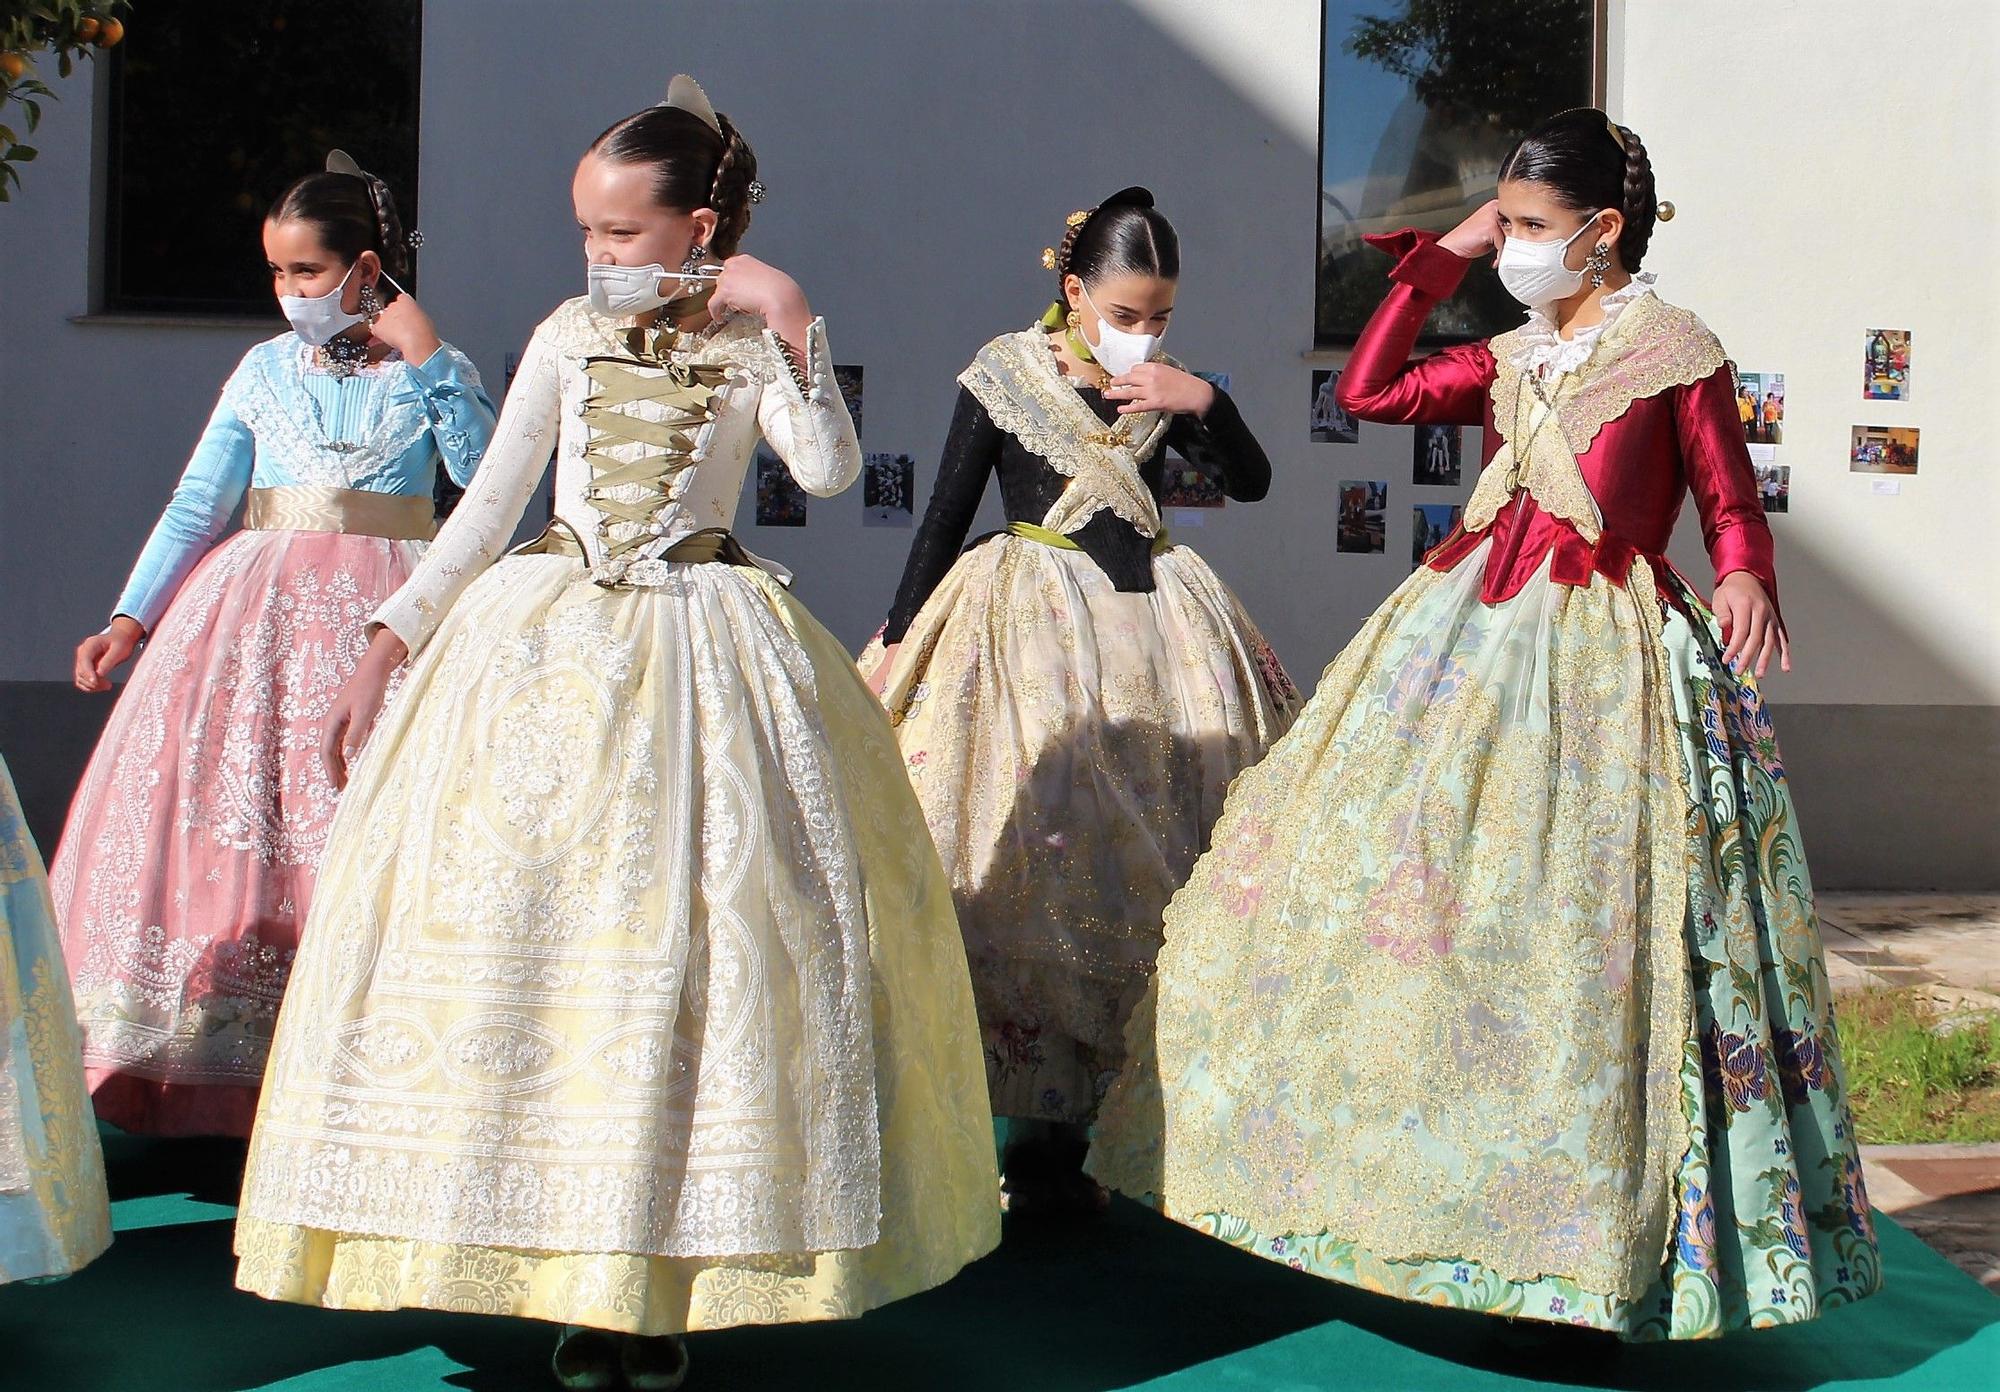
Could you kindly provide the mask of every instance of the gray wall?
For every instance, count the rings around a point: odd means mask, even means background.
[[[745,249],[794,273],[829,322],[836,358],[867,368],[864,449],[915,453],[922,499],[948,419],[956,373],[982,341],[1037,314],[1052,290],[1038,251],[1061,235],[1063,215],[1131,181],[1151,185],[1184,238],[1184,281],[1168,348],[1196,368],[1224,371],[1277,466],[1269,500],[1171,521],[1242,595],[1304,688],[1409,568],[1409,432],[1365,425],[1359,446],[1310,444],[1306,418],[1311,360],[1320,34],[1317,0],[984,0],[976,5],[920,0],[745,0],[702,8],[623,0],[576,8],[537,0],[431,0],[426,9],[422,145],[424,298],[447,336],[471,353],[494,385],[540,315],[581,286],[582,258],[567,199],[576,154],[605,123],[658,97],[672,71],[693,71],[753,140],[770,190]],[[0,746],[34,793],[37,827],[47,829],[104,705],[59,689],[74,642],[100,625],[228,370],[259,330],[78,320],[91,309],[93,93],[86,73],[50,108],[24,196],[0,211],[0,264],[12,268],[0,285]],[[1963,831],[1991,807],[1997,786],[1989,655],[1967,653],[1877,571],[1857,571],[1807,513],[1780,521],[1781,561],[1801,670],[1772,682],[1823,884],[1993,885],[1991,847],[1975,855]],[[859,492],[811,503],[807,528],[763,530],[740,518],[747,544],[796,568],[800,595],[843,640],[858,648],[886,610],[911,534],[862,526]],[[1344,478],[1390,481],[1388,554],[1343,557],[1332,550],[1336,484]],[[1898,808],[1899,833],[1882,839],[1877,802],[1914,729],[1932,743],[1932,766],[1957,772]],[[1680,201],[1745,207],[1723,175],[1678,153],[1671,137],[1652,146]],[[1613,5],[1613,99],[1627,67],[1700,35],[1646,34],[1647,53],[1628,52],[1627,6]],[[1848,84],[1801,81],[1786,90],[1846,102]],[[1676,555],[1701,575],[1700,548],[1684,535]],[[1645,131],[1647,110],[1621,114]]]

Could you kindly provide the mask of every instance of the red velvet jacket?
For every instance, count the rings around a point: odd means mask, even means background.
[[[1484,532],[1456,531],[1431,553],[1426,564],[1447,571],[1492,535],[1481,597],[1491,604],[1514,596],[1553,552],[1552,578],[1567,584],[1586,585],[1594,571],[1622,585],[1636,556],[1646,557],[1664,582],[1669,567],[1664,556],[1684,495],[1692,489],[1717,581],[1739,569],[1756,577],[1776,602],[1774,548],[1742,430],[1731,367],[1726,363],[1707,378],[1633,401],[1622,416],[1605,424],[1577,461],[1604,520],[1603,537],[1593,546],[1569,522],[1546,513],[1524,489],[1515,493]],[[1397,424],[1434,423],[1483,426],[1482,467],[1503,443],[1490,406],[1497,364],[1488,343],[1464,344],[1411,363],[1410,353],[1432,307],[1455,291],[1472,263],[1441,247],[1430,233],[1408,230],[1367,240],[1400,259],[1389,275],[1394,285],[1367,325],[1339,381],[1337,396],[1341,407],[1360,419]]]

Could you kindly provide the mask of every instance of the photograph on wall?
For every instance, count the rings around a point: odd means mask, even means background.
[[[1783,373],[1755,372],[1738,372],[1738,410],[1747,443],[1776,445],[1781,443],[1785,404],[1785,378]]]
[[[1911,334],[1909,330],[1877,329],[1869,331],[1865,345],[1864,380],[1864,400],[1910,400]]]
[[[869,453],[864,456],[863,487],[864,526],[910,527],[913,520],[913,495],[914,461],[910,454]]]
[[[1486,0],[1482,3],[1393,4],[1380,0],[1323,0],[1322,17],[1320,164],[1315,340],[1321,347],[1352,343],[1384,295],[1393,258],[1363,240],[1411,228],[1440,234],[1452,229],[1495,195],[1499,165],[1517,136],[1550,114],[1594,101],[1595,0]],[[1475,272],[1428,315],[1421,343],[1481,339],[1520,325],[1523,311],[1494,274]]]
[[[1766,514],[1789,512],[1790,466],[1759,463],[1754,465],[1757,486]]]
[[[857,439],[863,438],[863,392],[864,370],[861,365],[836,365],[832,368],[835,379],[852,419]]]
[[[1312,373],[1312,397],[1310,437],[1314,442],[1351,444],[1358,442],[1358,420],[1338,406],[1335,396],[1340,373],[1332,370],[1317,370]]]
[[[1418,504],[1412,508],[1413,533],[1412,556],[1412,570],[1419,568],[1428,554],[1446,539],[1462,519],[1463,507],[1456,504]]]
[[[1422,424],[1415,427],[1412,483],[1428,486],[1458,486],[1461,481],[1462,429],[1454,425]]]
[[[1386,550],[1386,504],[1388,485],[1386,481],[1364,481],[1342,480],[1338,490],[1339,505],[1336,533],[1337,552],[1356,554],[1383,554]]]
[[[760,526],[783,527],[803,527],[807,520],[807,496],[783,461],[768,445],[759,445],[755,455],[755,522]]]
[[[1880,426],[1853,426],[1851,439],[1850,472],[1914,476],[1918,471],[1919,430],[1915,428]]]
[[[1160,507],[1165,508],[1220,508],[1226,505],[1219,475],[1181,458],[1176,453],[1165,461]]]

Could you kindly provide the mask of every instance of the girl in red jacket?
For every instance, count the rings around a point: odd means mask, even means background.
[[[1501,167],[1498,198],[1441,239],[1408,231],[1376,242],[1397,258],[1390,289],[1341,376],[1340,405],[1369,421],[1484,426],[1486,465],[1461,523],[1338,656],[1293,730],[1233,786],[1209,852],[1169,909],[1155,990],[1133,1017],[1130,1067],[1106,1101],[1092,1164],[1099,1177],[1214,1235],[1323,1276],[1423,1302],[1593,1327],[1633,1339],[1695,1337],[1800,1320],[1875,1290],[1880,1271],[1843,1084],[1812,894],[1759,676],[1790,655],[1775,601],[1773,553],[1722,347],[1696,316],[1661,299],[1641,266],[1658,215],[1651,164],[1637,137],[1593,109],[1557,115],[1523,139]],[[1427,314],[1494,251],[1501,280],[1531,312],[1522,329],[1410,362]],[[1693,494],[1717,577],[1708,603],[1663,554],[1683,497]]]

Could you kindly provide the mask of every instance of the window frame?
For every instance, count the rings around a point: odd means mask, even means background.
[[[127,217],[120,185],[126,142],[126,94],[124,78],[129,45],[121,44],[100,56],[101,94],[96,104],[95,170],[92,184],[94,237],[91,251],[89,311],[84,320],[226,326],[284,326],[285,320],[269,292],[254,300],[221,297],[174,299],[125,292],[121,284],[121,252]],[[409,187],[396,189],[407,228],[414,230],[421,202],[424,3],[414,4],[415,45],[410,72],[412,154]]]
[[[1326,55],[1329,0],[1321,0],[1319,4],[1317,138],[1315,145],[1315,230],[1310,277],[1313,295],[1313,341],[1310,353],[1339,353],[1354,348],[1360,335],[1359,329],[1323,335],[1319,330],[1321,252],[1324,246],[1325,176],[1327,144],[1327,100]],[[1591,22],[1589,104],[1604,107],[1607,91],[1609,0],[1589,0]],[[1484,334],[1434,333],[1426,325],[1416,344],[1423,348],[1439,348],[1484,340]]]

